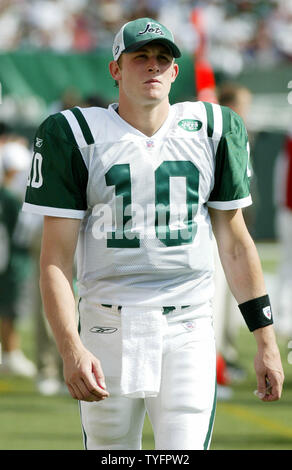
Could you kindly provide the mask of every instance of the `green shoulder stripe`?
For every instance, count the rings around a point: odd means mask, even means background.
[[[203,102],[204,105],[206,110],[207,118],[207,131],[208,137],[212,137],[213,136],[214,126],[214,116],[213,111],[212,104],[207,102]]]
[[[221,107],[222,113],[222,135],[216,153],[215,177],[214,186],[210,196],[209,201],[223,202],[226,201],[233,201],[246,198],[250,195],[248,172],[248,161],[249,157],[248,150],[248,138],[243,119],[228,107]]]
[[[62,113],[58,113],[53,116],[53,117],[59,126],[63,131],[65,135],[68,142],[73,143],[71,144],[78,147],[78,145],[75,138],[71,128],[67,120]]]
[[[81,129],[85,140],[88,145],[92,144],[94,143],[94,139],[92,135],[91,131],[84,116],[79,108],[76,107],[69,110],[74,114],[74,115],[77,120],[79,125]]]
[[[230,108],[223,106],[221,106],[222,116],[222,136],[226,135],[231,129],[231,112]]]

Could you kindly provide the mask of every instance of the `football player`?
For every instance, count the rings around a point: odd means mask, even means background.
[[[229,284],[250,329],[254,333],[258,348],[255,363],[259,394],[263,402],[280,399],[283,377],[281,362],[274,334],[271,309],[256,248],[244,224],[241,209],[251,203],[248,173],[247,133],[241,118],[229,109],[205,102],[185,102],[169,106],[169,92],[179,73],[179,67],[175,60],[181,55],[172,34],[165,26],[150,18],[141,18],[125,24],[115,37],[109,70],[119,89],[119,101],[104,109],[98,107],[69,109],[48,117],[37,132],[34,157],[23,209],[45,215],[41,257],[41,288],[44,307],[63,360],[65,380],[73,398],[79,400],[85,449],[141,449],[141,435],[146,410],[153,427],[156,449],[208,449],[213,428],[216,400],[216,354],[212,320],[213,274],[213,231],[216,237],[221,258]],[[76,325],[74,293],[72,287],[72,271],[76,246],[78,257],[79,329]]]
[[[36,365],[25,356],[22,349],[21,338],[18,329],[18,323],[22,313],[20,306],[23,299],[26,286],[26,278],[30,275],[31,265],[30,247],[31,237],[30,226],[26,220],[32,216],[21,211],[22,201],[26,185],[26,175],[29,169],[31,161],[31,153],[23,142],[21,137],[16,136],[1,147],[0,159],[2,164],[3,178],[0,184],[0,336],[2,343],[2,361],[0,361],[0,374],[8,374],[29,377],[36,376]]]

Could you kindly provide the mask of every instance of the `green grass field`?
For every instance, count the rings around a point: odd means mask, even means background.
[[[247,371],[247,378],[242,384],[233,384],[233,396],[231,400],[218,402],[214,429],[211,450],[292,450],[292,365],[288,363],[288,355],[289,351],[287,343],[279,343],[286,378],[283,395],[280,401],[272,403],[263,403],[253,395],[256,385],[255,375],[253,371],[253,359],[255,352],[255,343],[252,334],[242,327],[239,338],[239,349],[241,362]],[[33,380],[0,376],[0,450],[83,450],[82,436],[79,418],[78,404],[66,394],[52,397],[43,397],[37,391]],[[23,344],[27,354],[32,357],[33,351],[31,326],[29,321],[22,325]],[[153,439],[151,427],[146,419],[143,437],[143,449],[148,450],[153,449]],[[275,265],[268,259],[266,266],[268,272],[274,271]]]

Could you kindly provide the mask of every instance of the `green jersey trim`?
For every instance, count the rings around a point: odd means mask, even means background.
[[[88,145],[90,145],[94,143],[94,139],[92,135],[91,131],[85,118],[81,110],[77,107],[75,107],[70,110],[74,115],[77,120],[83,134],[85,140]]]
[[[66,121],[67,127],[68,125],[70,129],[77,147],[81,149],[88,146],[88,144],[84,135],[84,133],[80,125],[78,120],[72,110],[65,110],[60,113],[64,118]]]
[[[208,201],[207,204],[208,207],[221,210],[229,210],[241,208],[246,207],[252,204],[252,199],[250,195],[244,198],[238,199],[231,201]]]
[[[208,137],[212,137],[213,136],[214,126],[214,117],[212,104],[207,102],[203,102],[206,111],[207,117],[207,133]]]
[[[87,196],[88,170],[81,151],[78,147],[75,135],[66,117],[63,113],[58,113],[47,118],[41,125],[38,130],[36,135],[35,152],[33,158],[25,199],[25,203],[29,204],[26,209],[39,214],[75,218],[82,218],[87,208]],[[74,115],[70,111],[70,114],[81,132],[79,125]]]
[[[249,162],[248,141],[247,131],[244,124],[242,118],[229,108],[222,106],[211,105],[216,109],[215,116],[217,121],[219,116],[218,109],[220,109],[221,119],[221,123],[219,126],[215,123],[214,128],[218,127],[217,132],[213,132],[213,137],[216,141],[215,134],[217,138],[217,144],[216,149],[214,146],[215,154],[215,176],[214,185],[207,206],[225,210],[243,207],[252,204],[250,194],[248,160]],[[221,138],[218,131],[221,126]]]
[[[214,393],[213,404],[211,413],[209,423],[207,434],[204,443],[204,450],[208,450],[210,445],[211,439],[214,423],[215,415],[216,411],[217,397],[217,378],[216,376],[215,385],[215,389]]]
[[[221,106],[222,118],[223,122],[222,123],[222,136],[226,135],[227,133],[231,131],[231,124],[232,115],[235,115],[235,113],[231,111],[231,108],[227,107]]]
[[[53,122],[55,121],[58,125],[60,129],[64,132],[66,139],[72,146],[74,146],[78,147],[78,145],[75,138],[71,128],[67,120],[64,116],[63,113],[57,113],[51,117],[51,121]],[[50,133],[50,128],[48,128],[48,133]],[[50,120],[50,116],[47,120],[49,122]]]

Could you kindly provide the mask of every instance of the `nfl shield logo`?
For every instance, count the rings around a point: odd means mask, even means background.
[[[146,140],[146,145],[148,149],[154,148],[154,141],[152,140],[148,140],[147,142]]]

